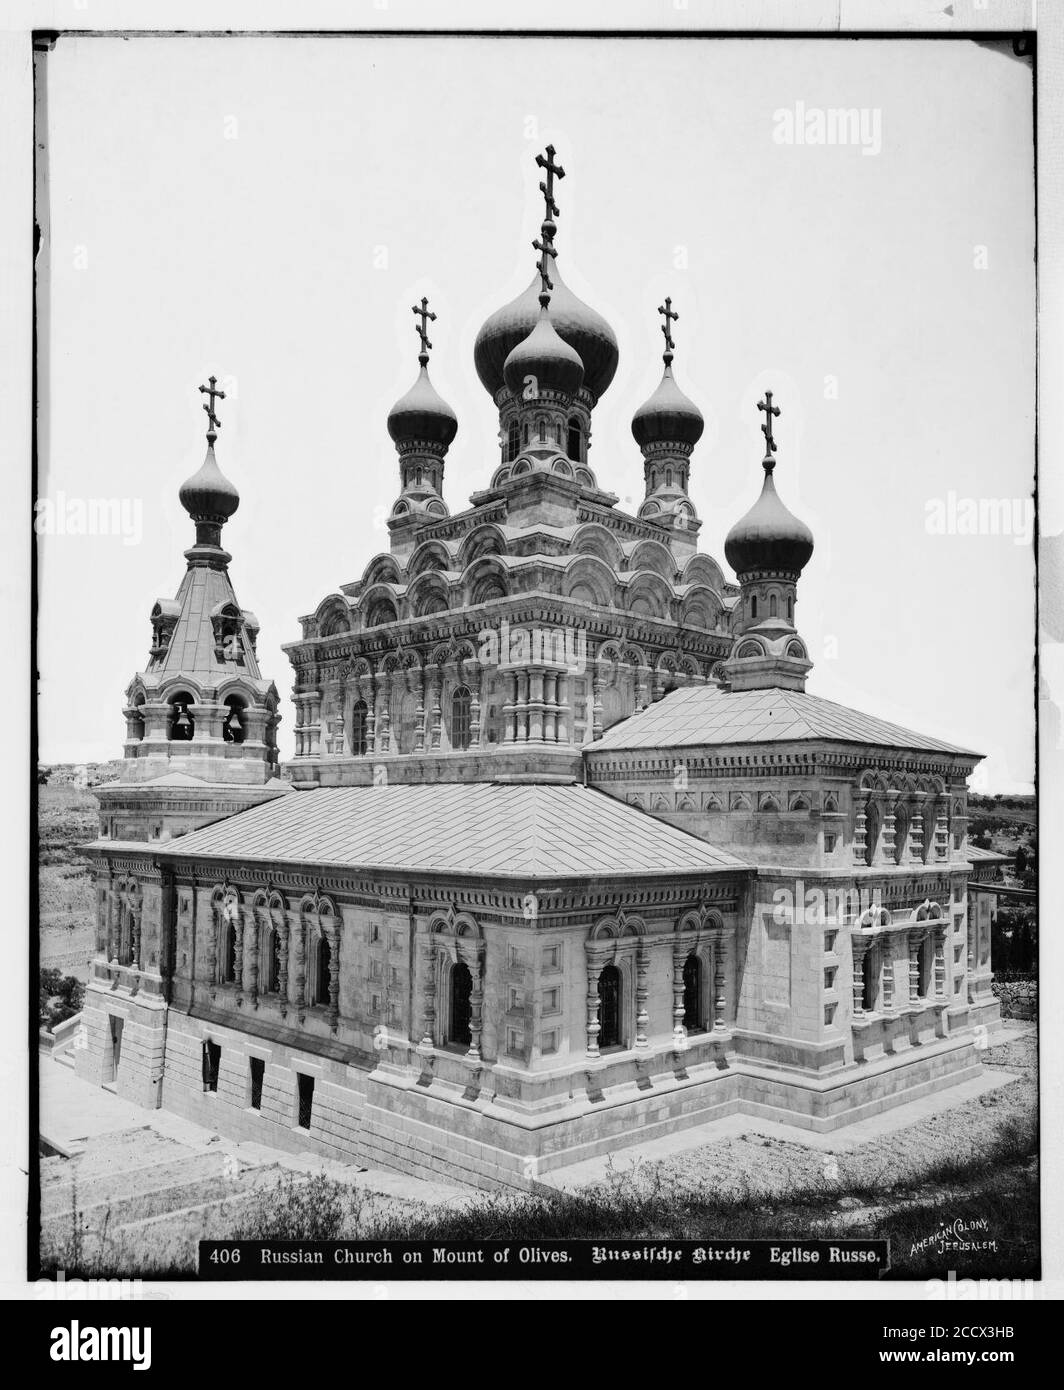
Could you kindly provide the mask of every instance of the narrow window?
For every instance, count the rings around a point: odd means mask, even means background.
[[[878,950],[873,947],[866,951],[862,964],[862,979],[863,987],[862,1004],[865,1012],[874,1012],[877,1003],[878,969]]]
[[[598,982],[600,1032],[599,1033],[599,1049],[621,1046],[621,978],[619,969],[612,965],[606,965],[600,974]]]
[[[451,737],[452,747],[457,750],[469,749],[471,738],[471,693],[467,686],[458,686],[454,692],[452,698],[452,720]]]
[[[568,422],[567,433],[567,454],[570,459],[578,462],[582,460],[582,434],[580,422],[577,417],[571,417]]]
[[[450,1026],[448,1032],[448,1042],[465,1046],[471,1045],[471,1005],[472,979],[470,970],[464,962],[459,961],[452,968],[450,982]]]
[[[777,595],[771,594],[769,602],[769,617],[777,617]]]
[[[517,421],[514,421],[509,424],[507,442],[507,461],[511,462],[516,459],[520,450],[520,430]]]
[[[684,1009],[683,1026],[688,1032],[700,1030],[704,1027],[702,1012],[702,962],[697,955],[691,954],[686,959],[683,970],[683,997]]]
[[[315,979],[314,986],[314,1003],[324,1005],[328,1004],[330,999],[330,978],[331,944],[324,934],[319,937],[317,946]]]
[[[262,1095],[264,1075],[264,1059],[252,1056],[249,1060],[250,1086],[250,1108],[261,1111],[262,1105]]]
[[[752,595],[750,608],[751,610],[751,618],[756,620],[757,614],[757,599],[756,595]]]
[[[202,1062],[203,1070],[203,1088],[205,1092],[217,1093],[220,1064],[221,1049],[219,1044],[209,1040],[205,1040],[203,1046]]]
[[[355,703],[352,712],[352,753],[356,756],[362,756],[366,754],[368,747],[367,716],[367,707],[365,702],[360,700]]]
[[[305,1130],[309,1130],[311,1125],[313,1106],[314,1084],[314,1077],[301,1072],[297,1074],[298,1080],[298,1103],[297,1126]]]

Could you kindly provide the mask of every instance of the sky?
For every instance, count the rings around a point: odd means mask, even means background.
[[[260,618],[259,662],[282,694],[281,755],[292,754],[291,668],[280,646],[300,637],[299,619],[389,545],[384,519],[399,491],[398,461],[386,431],[387,410],[417,376],[413,303],[427,293],[434,309],[432,379],[460,420],[443,487],[452,512],[488,482],[498,460],[496,411],[473,371],[473,341],[484,318],[528,285],[541,212],[535,153],[551,142],[567,174],[558,187],[558,257],[568,285],[609,319],[620,343],[620,369],[594,414],[590,466],[628,511],[643,498],[642,462],[629,422],[661,373],[658,305],[668,293],[677,309],[675,375],[708,422],[692,461],[691,495],[703,522],[700,546],[723,563],[723,538],[761,488],[758,398],[767,386],[780,407],[776,483],[785,503],[812,527],[817,549],[799,584],[796,623],[814,659],[809,691],[987,754],[971,784],[1001,793],[1030,790],[1034,763],[1034,565],[1029,510],[1034,478],[1035,287],[1031,69],[1005,52],[966,41],[408,38],[64,38],[49,55],[38,141],[46,155],[49,247],[40,269],[39,464],[38,582],[39,758],[49,763],[121,756],[124,689],[149,658],[151,604],[176,593],[194,530],[176,495],[205,452],[201,384],[213,372],[227,391],[216,455],[242,500],[224,535],[238,600]],[[112,502],[119,525],[77,535],[81,502]],[[841,140],[813,143],[839,108],[860,113]]]

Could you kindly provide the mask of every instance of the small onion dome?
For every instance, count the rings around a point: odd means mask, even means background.
[[[577,394],[584,377],[584,367],[579,353],[558,335],[548,311],[549,296],[541,294],[539,315],[532,330],[509,353],[504,362],[504,381],[513,395],[520,398],[525,388],[526,378],[533,377],[539,390],[548,390],[571,396]]]
[[[554,286],[550,306],[553,325],[559,336],[580,355],[584,374],[583,384],[597,400],[607,390],[615,375],[619,357],[617,341],[612,329],[603,317],[583,302],[566,286],[555,262],[550,271]],[[475,367],[482,384],[493,398],[503,385],[505,363],[512,350],[527,337],[536,324],[541,280],[537,274],[523,293],[490,316],[479,331],[474,348]]]
[[[811,557],[814,547],[811,530],[790,512],[780,499],[775,489],[771,467],[767,467],[762,491],[756,503],[730,530],[725,541],[725,557],[738,575],[761,570],[800,573]]]
[[[678,387],[672,373],[671,361],[667,360],[661,381],[649,399],[636,411],[631,424],[633,436],[640,447],[660,443],[678,443],[694,446],[704,432],[704,419],[698,408]]]
[[[179,490],[179,501],[194,520],[203,519],[222,523],[238,509],[240,499],[237,489],[223,474],[216,461],[212,444],[209,444],[203,466],[183,483]]]
[[[387,420],[388,431],[393,441],[399,443],[409,440],[421,440],[438,445],[445,451],[457,433],[458,423],[453,409],[438,395],[429,378],[426,364],[423,360],[418,378],[410,390],[392,407]]]

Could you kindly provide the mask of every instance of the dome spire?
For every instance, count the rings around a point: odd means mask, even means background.
[[[660,326],[665,342],[663,375],[658,387],[636,412],[630,426],[644,456],[645,498],[639,509],[639,517],[668,528],[670,544],[679,557],[693,553],[700,524],[688,494],[690,456],[704,430],[704,420],[698,408],[679,388],[671,371],[676,348],[671,329],[680,316],[672,307],[671,296],[656,311],[664,317]]]
[[[766,416],[761,428],[766,442],[762,465],[765,474],[761,494],[749,512],[730,529],[725,541],[725,556],[738,575],[741,592],[734,623],[735,640],[723,673],[731,689],[782,688],[804,690],[806,677],[812,664],[793,623],[797,581],[815,549],[809,528],[789,511],[777,494],[773,474],[776,465],[773,420],[781,415],[780,407],[773,405],[773,393],[767,390],[756,408]]]
[[[428,336],[428,323],[437,321],[437,314],[429,308],[429,299],[423,295],[420,305],[411,306],[419,341],[419,375],[412,388],[391,408],[386,425],[400,459],[401,494],[394,504],[388,522],[392,537],[392,550],[401,550],[412,544],[412,526],[449,515],[442,494],[445,455],[457,432],[458,422],[453,410],[437,393],[428,375],[429,353],[433,346]]]
[[[179,500],[196,524],[196,544],[185,554],[190,566],[202,564],[225,567],[231,557],[221,548],[221,527],[238,508],[240,499],[237,489],[223,474],[216,461],[214,447],[221,424],[215,409],[215,401],[225,399],[225,393],[217,388],[217,378],[210,375],[207,386],[201,384],[197,389],[209,398],[202,408],[208,414],[207,451],[203,464],[197,472],[184,482],[179,490]]]

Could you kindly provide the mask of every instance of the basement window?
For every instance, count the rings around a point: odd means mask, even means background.
[[[297,1107],[297,1126],[302,1129],[309,1130],[311,1126],[315,1080],[313,1076],[298,1072]]]
[[[203,1045],[202,1065],[203,1069],[203,1088],[205,1092],[217,1093],[220,1065],[221,1050],[220,1045],[207,1039]]]
[[[250,1108],[257,1111],[261,1111],[262,1105],[262,1096],[265,1064],[263,1059],[252,1056],[249,1060]]]

